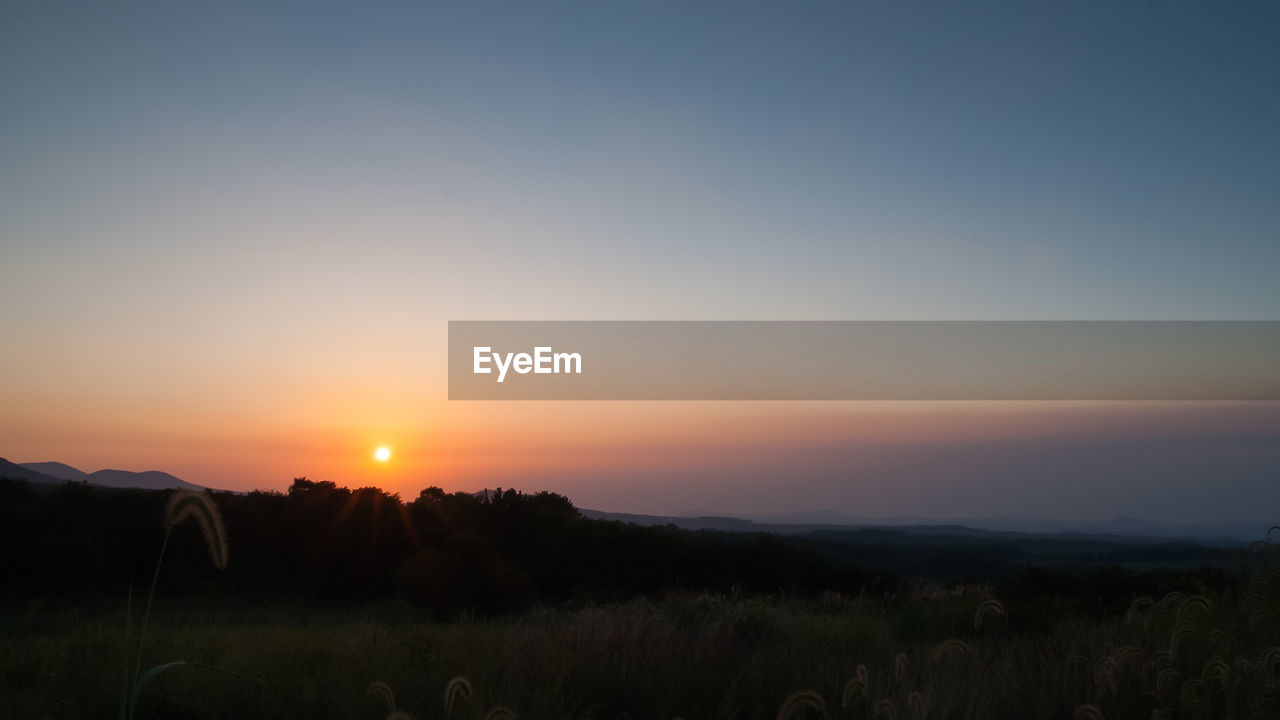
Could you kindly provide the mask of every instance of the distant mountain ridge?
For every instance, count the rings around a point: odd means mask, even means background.
[[[22,463],[21,466],[58,480],[84,482],[89,482],[89,474],[64,463],[58,462],[36,462],[34,463]]]
[[[737,516],[760,524],[789,525],[904,526],[928,526],[951,525],[998,532],[1045,534],[1076,534],[1209,539],[1226,538],[1251,541],[1261,539],[1274,523],[1261,520],[1252,522],[1234,521],[1159,522],[1133,517],[1119,517],[1098,521],[1072,521],[1030,516],[926,517],[917,516],[855,517],[831,510],[784,514],[746,514]],[[687,518],[691,513],[681,513]]]
[[[835,511],[825,510],[786,514],[728,516],[707,511],[691,511],[675,516],[663,516],[608,512],[578,508],[588,518],[617,521],[639,525],[673,525],[684,530],[708,530],[769,533],[786,535],[830,531],[887,530],[916,535],[940,534],[1003,537],[1036,535],[1043,536],[1106,538],[1124,542],[1187,541],[1216,546],[1242,546],[1266,536],[1270,524],[1263,522],[1158,523],[1132,518],[1120,518],[1099,522],[1070,522],[1031,517],[951,518],[898,517],[884,518],[855,518]]]
[[[112,487],[129,487],[155,489],[165,489],[178,488],[196,490],[205,488],[182,480],[173,475],[160,471],[147,471],[137,472],[114,469],[105,469],[88,474],[89,483]]]
[[[65,481],[24,466],[13,463],[4,458],[0,458],[0,478],[22,479],[32,483],[57,484]]]
[[[1086,536],[1138,542],[1184,540],[1218,546],[1241,546],[1266,537],[1273,522],[1198,522],[1190,523],[1156,522],[1130,517],[1120,517],[1104,521],[1078,522],[1016,516],[953,518],[921,517],[853,517],[831,509],[789,513],[728,515],[707,510],[691,511],[671,516],[607,512],[578,507],[587,518],[618,521],[639,525],[674,525],[682,529],[739,532],[762,532],[786,535],[828,531],[869,530],[890,530],[919,535],[933,534],[994,536],[1031,535],[1074,537]],[[163,471],[133,471],[105,469],[90,473],[61,462],[14,463],[0,457],[0,478],[14,478],[40,484],[59,484],[72,481],[113,488],[172,489],[207,490]],[[489,498],[497,491],[485,488],[472,495]]]
[[[93,485],[115,488],[174,489],[204,490],[203,486],[187,482],[169,473],[154,470],[138,472],[115,469],[104,469],[89,473],[64,463],[51,461],[24,463],[14,463],[0,458],[0,477],[14,477],[37,483],[87,482]]]

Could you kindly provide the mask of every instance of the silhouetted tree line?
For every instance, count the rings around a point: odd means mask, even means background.
[[[567,600],[602,601],[685,592],[814,593],[828,591],[904,597],[911,589],[906,577],[940,583],[987,582],[1010,595],[1067,597],[1106,611],[1126,607],[1132,596],[1236,583],[1242,574],[1222,570],[1224,550],[1174,545],[1152,548],[1043,540],[1020,541],[912,536],[885,530],[826,532],[800,536],[680,530],[674,527],[648,527],[584,518],[563,495],[500,490],[474,495],[427,488],[409,503],[376,487],[352,489],[298,477],[286,492],[214,493],[231,549],[227,570],[212,569],[198,529],[191,523],[175,527],[160,585],[164,592],[228,596],[264,594],[323,599],[405,598],[442,614],[460,610],[499,612]],[[147,585],[163,535],[164,491],[106,489],[79,483],[35,487],[20,480],[0,480],[0,544],[9,592],[88,597]],[[1204,563],[1201,568],[1131,570],[1163,559],[1170,564]]]
[[[354,490],[298,477],[286,492],[214,493],[230,546],[230,562],[224,572],[210,568],[199,532],[191,525],[175,527],[160,586],[170,592],[299,594],[324,598],[372,599],[397,595],[441,612],[465,609],[493,612],[570,599],[606,600],[677,591],[861,591],[869,579],[855,567],[823,560],[815,549],[796,539],[773,536],[681,531],[673,527],[644,527],[584,518],[564,496],[545,492],[527,494],[508,489],[473,495],[426,488],[410,503],[373,486]],[[38,488],[21,481],[0,481],[0,532],[10,556],[5,573],[33,592],[91,593],[145,585],[158,553],[166,491],[108,489],[75,483]]]

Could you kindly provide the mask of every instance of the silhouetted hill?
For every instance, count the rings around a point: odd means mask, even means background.
[[[834,510],[813,510],[790,513],[750,514],[740,514],[732,517],[759,524],[780,525],[808,525],[845,526],[877,524],[872,520],[854,517]],[[726,517],[725,513],[704,509],[682,511],[678,516],[683,518]]]
[[[15,463],[0,457],[0,478],[21,479],[31,483],[48,484],[59,484],[64,480]]]
[[[64,463],[51,461],[47,462],[21,463],[21,466],[59,480],[68,481],[89,482],[89,474]]]
[[[90,483],[107,487],[154,489],[182,488],[196,490],[203,489],[203,487],[182,480],[168,473],[157,471],[149,471],[137,472],[113,469],[104,469],[89,474],[88,478]]]
[[[206,489],[201,486],[187,482],[171,474],[159,471],[149,471],[137,472],[114,469],[106,469],[88,473],[64,463],[52,461],[27,463],[9,464],[28,472],[35,472],[46,480],[31,479],[32,482],[87,482],[93,485],[112,488],[167,489],[179,488],[195,490]],[[25,475],[13,475],[28,479]]]
[[[585,517],[592,519],[616,521],[643,526],[663,526],[672,525],[683,530],[713,530],[747,532],[770,532],[768,527],[749,520],[722,516],[705,515],[693,517],[683,516],[674,517],[624,513],[614,513],[578,508],[579,512]]]
[[[887,530],[908,535],[957,537],[966,536],[1014,540],[1020,538],[1100,539],[1120,543],[1141,544],[1182,540],[1213,547],[1240,547],[1266,536],[1269,523],[1203,523],[1185,524],[1148,522],[1133,518],[1119,518],[1106,522],[1078,523],[1019,517],[977,518],[888,518],[880,519],[854,518],[832,511],[761,516],[731,517],[709,514],[694,516],[662,516],[607,512],[578,508],[587,518],[618,521],[643,526],[673,526],[685,530],[710,530],[744,532],[763,532],[782,535],[800,535],[823,532],[864,531]]]

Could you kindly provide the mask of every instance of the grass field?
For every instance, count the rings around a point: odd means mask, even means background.
[[[260,683],[187,665],[160,674],[138,707],[138,717],[257,718],[385,718],[395,709],[416,718],[498,718],[509,712],[527,718],[768,718],[780,716],[850,718],[1280,718],[1280,606],[1275,593],[1256,580],[1248,593],[1137,599],[1128,612],[1103,617],[1052,597],[1006,608],[990,603],[981,588],[882,601],[835,595],[805,599],[707,595],[535,611],[514,616],[428,621],[409,605],[385,604],[343,608],[278,604],[219,606],[208,601],[158,600],[144,659],[146,665],[179,659],[196,661],[260,677]],[[103,718],[116,716],[124,666],[123,608],[10,604],[0,658],[4,690],[0,718]],[[455,677],[452,706],[446,716],[446,688]]]

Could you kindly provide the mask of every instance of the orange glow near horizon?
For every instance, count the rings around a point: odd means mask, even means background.
[[[7,442],[0,455],[14,462],[62,461],[87,472],[108,468],[167,471],[187,481],[225,490],[285,490],[294,477],[333,481],[346,487],[376,486],[410,501],[429,485],[453,492],[498,487],[559,492],[583,507],[616,511],[678,512],[692,508],[722,511],[754,507],[806,507],[827,502],[841,485],[860,488],[850,507],[876,512],[907,512],[914,502],[977,481],[949,479],[969,461],[968,448],[1002,452],[1002,448],[1064,446],[1100,438],[1111,444],[1151,437],[1190,437],[1206,431],[1248,437],[1273,427],[1280,406],[1269,403],[765,403],[452,403],[415,397],[397,404],[383,396],[341,412],[341,405],[355,393],[333,393],[305,408],[238,422],[211,412],[186,424],[159,424],[115,407],[77,415],[46,404],[0,425]],[[896,467],[916,467],[911,473],[894,475]],[[1043,469],[1028,464],[1028,479]],[[382,447],[389,453],[385,462],[377,456]],[[323,414],[308,412],[323,404]]]

